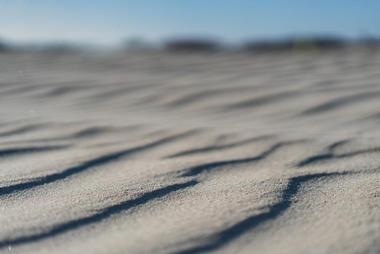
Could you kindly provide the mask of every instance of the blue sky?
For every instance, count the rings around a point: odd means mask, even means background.
[[[380,37],[380,0],[374,0],[236,0],[0,0],[0,37],[15,41],[61,41],[94,42],[98,44],[116,44],[124,39],[132,37],[140,37],[155,41],[176,36],[206,36],[222,39],[231,42],[254,38],[280,37],[286,35],[321,34],[335,34],[352,37],[369,34]]]

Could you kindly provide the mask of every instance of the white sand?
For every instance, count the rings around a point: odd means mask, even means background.
[[[72,55],[2,54],[0,60],[0,253],[200,253],[205,252],[246,253],[380,253],[380,53],[361,50],[342,52],[249,56],[234,54],[200,56],[194,55],[137,54],[96,57]]]

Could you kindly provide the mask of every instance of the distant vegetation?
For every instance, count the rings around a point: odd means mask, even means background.
[[[358,40],[350,40],[343,38],[331,36],[316,36],[312,37],[291,37],[283,39],[255,40],[249,41],[233,47],[228,46],[221,41],[211,39],[199,38],[195,37],[191,38],[180,38],[168,40],[161,44],[148,42],[140,38],[134,38],[124,41],[122,48],[127,50],[136,51],[151,51],[163,50],[167,52],[180,53],[202,53],[225,52],[266,53],[275,53],[301,51],[327,51],[344,49],[350,47],[359,47],[374,50],[380,49],[380,40],[373,37],[362,38]],[[102,49],[89,44],[87,45],[62,42],[39,44],[22,44],[14,45],[0,40],[0,52],[40,52],[52,54],[61,54],[85,52],[96,52]]]
[[[123,48],[125,48],[127,50],[137,51],[141,51],[148,50],[156,48],[153,44],[146,41],[142,38],[138,37],[132,37],[134,38],[130,38],[123,43]]]
[[[277,53],[282,52],[305,51],[326,51],[343,49],[349,47],[359,47],[375,49],[380,49],[380,40],[372,38],[366,38],[354,41],[352,41],[342,38],[330,36],[318,36],[314,37],[298,37],[275,40],[274,39],[268,40],[253,40],[236,47],[228,47],[217,41],[193,38],[194,39],[180,39],[168,41],[164,44],[164,50],[171,52],[204,52],[227,51],[236,51],[254,53],[268,53],[272,52]]]
[[[313,38],[312,37],[308,38],[295,38],[280,40],[256,41],[246,43],[242,48],[243,51],[256,52],[256,53],[275,52],[279,52],[299,50],[334,50],[343,48],[349,45],[349,42],[339,38],[331,37],[317,37]]]
[[[366,38],[359,40],[359,44],[368,48],[380,48],[380,39],[369,37],[371,38]]]
[[[0,40],[0,52],[5,52],[10,50],[10,46],[6,43]]]
[[[214,52],[220,50],[221,48],[220,44],[217,42],[212,40],[200,39],[179,39],[175,40],[167,41],[164,45],[165,50],[172,52]]]

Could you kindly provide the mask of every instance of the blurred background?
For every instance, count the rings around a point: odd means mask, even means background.
[[[268,0],[234,0],[207,1],[197,0],[157,0],[153,1],[141,0],[83,1],[67,0],[63,1],[53,0],[0,0],[0,31],[1,49],[21,48],[40,49],[44,46],[55,50],[66,48],[106,50],[113,49],[179,48],[188,47],[205,50],[247,48],[251,50],[256,47],[261,50],[267,50],[268,48],[281,49],[297,46],[311,46],[313,40],[317,46],[340,46],[345,43],[357,43],[376,44],[380,33],[379,1],[373,0],[360,1],[350,0],[322,0],[318,1],[296,0]]]

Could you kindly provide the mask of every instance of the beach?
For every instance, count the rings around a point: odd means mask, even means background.
[[[301,253],[380,253],[380,51],[363,48],[350,48],[333,51],[287,52],[272,54],[251,54],[235,52],[195,54],[158,52],[138,52],[97,55],[70,53],[2,53],[0,59],[0,253]]]

